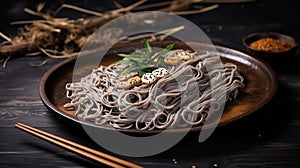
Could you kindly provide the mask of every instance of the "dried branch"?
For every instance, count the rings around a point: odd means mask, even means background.
[[[85,13],[90,14],[95,16],[99,16],[99,17],[103,16],[103,14],[99,12],[92,11],[87,9],[82,8],[69,4],[64,4],[56,10],[54,14],[55,17],[62,9],[66,8],[71,9]]]
[[[170,13],[178,15],[184,15],[197,14],[207,12],[215,9],[219,7],[219,5],[217,4],[213,5],[207,7],[203,7],[197,10],[187,11],[180,11],[170,12]]]

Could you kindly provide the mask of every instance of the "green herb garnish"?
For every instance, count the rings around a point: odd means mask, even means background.
[[[162,51],[156,52],[154,53],[150,44],[147,40],[144,40],[144,45],[147,49],[136,49],[133,53],[129,54],[120,53],[116,55],[125,58],[115,63],[123,64],[128,65],[123,70],[118,76],[121,76],[129,73],[135,71],[139,73],[139,76],[141,76],[145,73],[150,72],[148,71],[156,67],[160,67],[164,65],[164,55],[172,49],[173,49],[174,45],[175,44],[170,44],[166,46],[167,47],[161,50]]]

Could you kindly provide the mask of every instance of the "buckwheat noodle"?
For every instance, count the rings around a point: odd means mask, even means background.
[[[216,54],[207,52],[203,54],[199,54],[193,59],[182,63],[176,66],[172,66],[168,65],[164,68],[168,69],[169,74],[150,85],[144,84],[128,89],[118,89],[116,85],[118,81],[117,76],[124,67],[124,65],[118,64],[112,64],[108,66],[101,66],[97,69],[93,69],[91,73],[84,77],[78,82],[66,83],[66,95],[71,101],[63,106],[67,109],[75,110],[75,114],[79,120],[89,121],[99,125],[109,125],[115,128],[122,129],[152,130],[157,129],[165,129],[170,127],[179,128],[190,126],[201,125],[211,115],[209,109],[213,100],[216,104],[214,108],[218,109],[221,105],[217,103],[225,98],[226,102],[236,98],[240,89],[244,87],[244,78],[238,70],[237,65],[230,63],[223,64],[223,67],[218,67],[213,68],[208,71],[206,67],[211,65],[218,58]],[[212,81],[217,81],[221,79],[223,82],[218,83],[214,86],[211,85]],[[212,96],[213,90],[216,95]]]

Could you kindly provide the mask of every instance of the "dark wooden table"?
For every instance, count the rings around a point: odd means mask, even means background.
[[[277,93],[269,103],[261,109],[250,115],[226,126],[218,127],[211,137],[203,143],[198,143],[195,135],[189,134],[179,143],[166,152],[153,156],[139,158],[120,156],[119,157],[135,162],[146,167],[194,167],[201,168],[220,167],[224,168],[251,167],[289,168],[294,167],[300,167],[300,59],[298,50],[294,59],[290,61],[283,61],[279,68],[275,69],[279,83]],[[44,60],[46,56],[37,56],[35,57],[24,57],[14,58],[9,61],[6,68],[0,67],[0,167],[102,167],[102,166],[23,132],[13,126],[18,122],[25,123],[96,149],[109,153],[91,140],[79,126],[67,121],[46,108],[39,97],[39,86],[42,75],[51,67],[62,60],[51,60],[44,66],[37,68],[31,67],[30,63],[38,62]],[[213,43],[222,45],[243,51],[241,40],[247,34],[259,31],[273,31],[288,34],[300,41],[300,11],[295,1],[257,1],[252,3],[230,4],[221,4],[219,8],[207,13],[183,16],[196,24],[209,36]],[[34,2],[12,1],[5,5],[1,5],[1,24],[0,31],[11,35],[16,32],[17,27],[8,24],[13,21],[27,19],[31,17],[23,13],[23,7],[35,7]],[[95,9],[104,10],[103,6],[91,6]]]

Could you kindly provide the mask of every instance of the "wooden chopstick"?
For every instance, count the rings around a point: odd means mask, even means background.
[[[87,147],[71,141],[65,139],[57,136],[38,129],[32,127],[21,123],[18,123],[14,126],[26,132],[36,136],[49,142],[81,155],[88,158],[93,160],[111,167],[118,168],[142,168],[142,166],[129,162],[113,156],[104,153]]]

